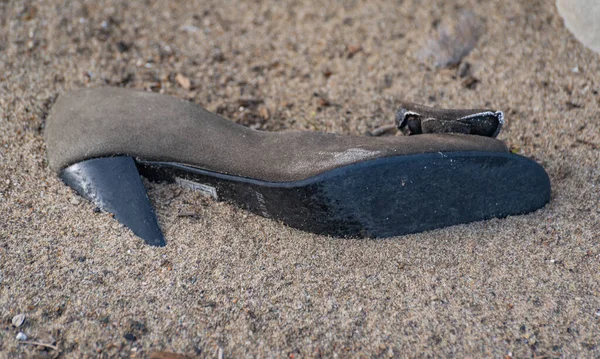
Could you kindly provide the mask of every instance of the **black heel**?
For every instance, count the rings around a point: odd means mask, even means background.
[[[80,162],[65,168],[60,174],[61,179],[85,198],[104,210],[114,214],[116,219],[129,228],[149,245],[158,246],[165,246],[165,241],[136,166],[135,162],[131,157],[119,156],[93,159]]]

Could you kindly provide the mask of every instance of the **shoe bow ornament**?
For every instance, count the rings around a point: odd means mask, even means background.
[[[388,237],[429,230],[462,223],[531,212],[545,205],[550,199],[550,182],[544,169],[533,160],[511,153],[501,141],[495,139],[504,121],[502,112],[483,110],[440,110],[412,104],[404,105],[396,117],[398,127],[413,136],[370,137],[366,136],[347,136],[309,131],[265,132],[249,129],[211,113],[190,102],[164,95],[117,88],[83,89],[61,95],[52,109],[46,125],[46,137],[49,165],[63,181],[101,209],[113,213],[114,217],[151,245],[164,246],[165,240],[139,175],[154,181],[174,182],[220,200],[228,201],[260,215],[280,221],[294,228],[326,235],[358,237]]]

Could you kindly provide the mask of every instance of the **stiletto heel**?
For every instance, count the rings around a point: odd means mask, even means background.
[[[165,240],[159,226],[134,160],[126,156],[118,156],[92,159],[79,162],[64,169],[60,174],[60,178],[82,196],[93,203],[101,209],[114,214],[116,219],[129,228],[149,245],[158,246],[165,246]]]

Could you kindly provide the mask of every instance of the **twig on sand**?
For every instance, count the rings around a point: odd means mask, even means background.
[[[388,124],[390,125],[385,125],[378,127],[374,129],[368,133],[372,136],[381,136],[392,132],[396,130],[397,130],[397,128],[395,124]]]
[[[40,342],[32,341],[21,341],[18,343],[23,344],[36,345],[45,347],[50,348],[54,350],[58,350],[58,347],[54,345],[44,343]]]

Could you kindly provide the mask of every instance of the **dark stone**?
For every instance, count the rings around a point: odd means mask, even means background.
[[[120,41],[116,43],[117,50],[121,53],[127,52],[130,48],[130,45],[129,45],[122,41]]]

